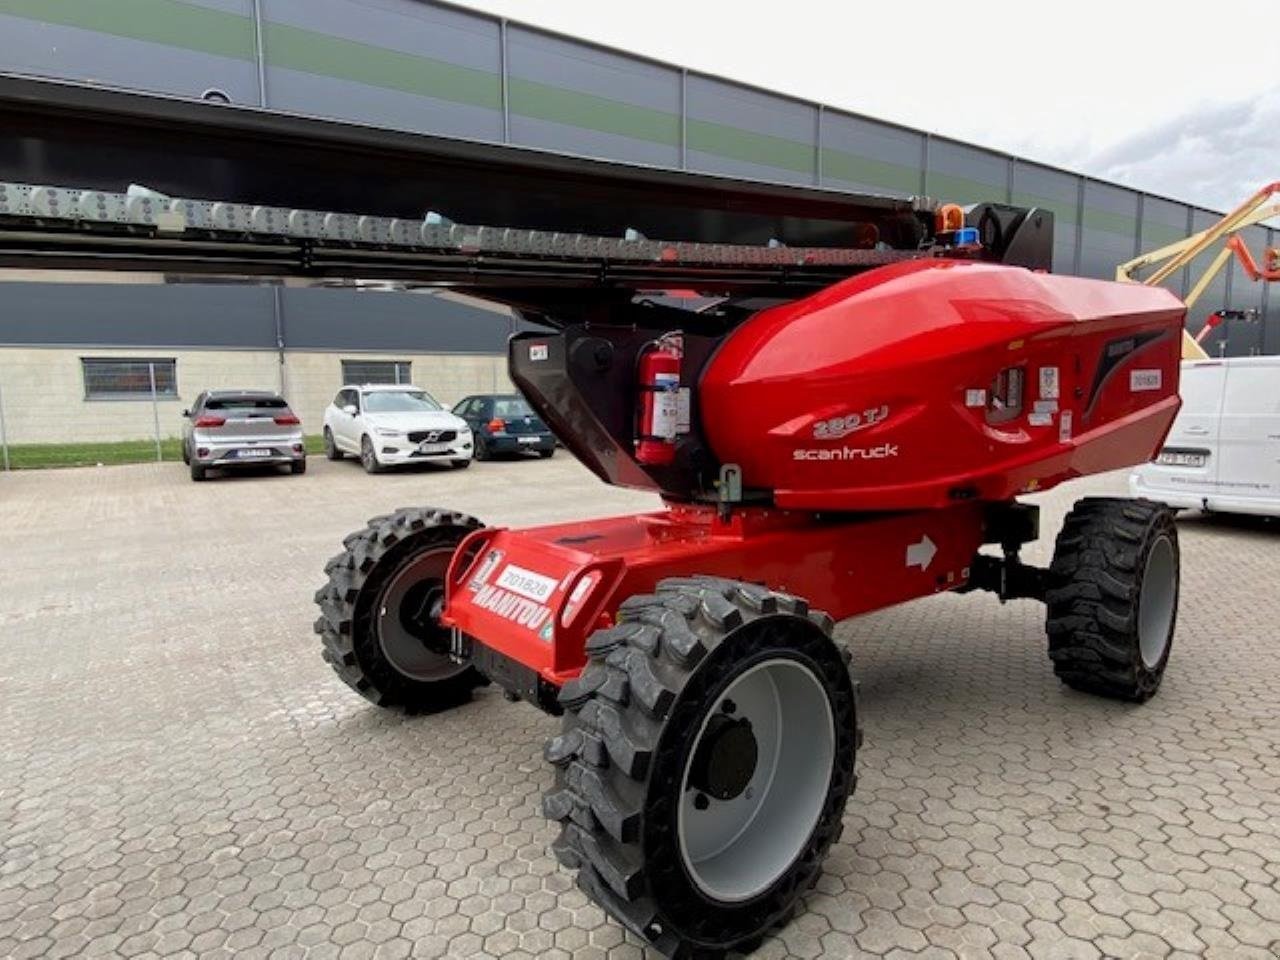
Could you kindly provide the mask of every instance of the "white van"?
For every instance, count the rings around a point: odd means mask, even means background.
[[[1172,507],[1234,513],[1280,516],[1280,357],[1267,356],[1184,362],[1181,371],[1182,408],[1156,461],[1136,469],[1129,478],[1132,495],[1166,503]]]

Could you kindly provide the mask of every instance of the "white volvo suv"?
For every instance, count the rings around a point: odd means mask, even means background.
[[[323,434],[325,453],[330,460],[338,460],[349,454],[358,457],[366,472],[374,473],[390,466],[431,461],[448,463],[456,469],[470,466],[473,455],[472,433],[467,423],[444,408],[423,389],[408,385],[347,385],[340,390],[325,411]]]

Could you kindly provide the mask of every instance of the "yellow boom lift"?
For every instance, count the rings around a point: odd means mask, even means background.
[[[1280,180],[1261,189],[1215,224],[1184,239],[1139,256],[1118,266],[1115,277],[1119,281],[1158,285],[1221,242],[1222,247],[1184,298],[1187,307],[1191,308],[1234,254],[1250,280],[1268,282],[1280,280],[1280,248],[1272,247],[1264,250],[1261,266],[1256,262],[1239,232],[1246,228],[1280,214],[1280,200],[1273,199],[1280,193]],[[1199,343],[1215,325],[1215,313],[1196,339],[1184,330],[1182,359],[1207,359],[1208,355]],[[1139,279],[1137,275],[1143,268],[1159,265],[1149,276]]]

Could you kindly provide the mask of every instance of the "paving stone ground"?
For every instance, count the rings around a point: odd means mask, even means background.
[[[322,565],[346,532],[399,505],[444,504],[504,525],[617,513],[655,503],[649,496],[605,488],[563,454],[550,462],[480,463],[465,473],[430,471],[368,478],[353,465],[315,461],[305,477],[255,476],[196,485],[174,464],[0,475],[0,957],[641,957],[643,950],[588,902],[547,851],[553,832],[538,810],[549,777],[539,751],[558,723],[486,689],[471,705],[442,716],[409,718],[370,707],[331,676],[310,629]],[[1184,596],[1173,658],[1158,698],[1141,708],[1098,700],[1063,689],[1049,670],[1040,606],[982,596],[940,596],[841,625],[862,684],[867,740],[843,838],[799,918],[758,952],[761,957],[1278,957],[1280,942],[1280,526],[1194,517],[1183,520]],[[1044,498],[1048,531],[1077,495],[1122,491],[1122,477],[1075,483]]]

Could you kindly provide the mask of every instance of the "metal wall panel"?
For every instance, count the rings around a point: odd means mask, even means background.
[[[1085,180],[1080,273],[1085,276],[1107,279],[1114,279],[1116,265],[1136,256],[1138,239],[1138,194],[1133,191],[1092,180]]]
[[[821,185],[861,192],[869,192],[904,197],[920,194],[922,188],[921,161],[924,150],[924,134],[831,110],[824,110],[821,122]]]
[[[112,346],[156,348],[205,347],[269,349],[277,346],[271,289],[259,286],[198,285],[132,286],[124,284],[78,285],[7,283],[0,286],[0,346]]]
[[[188,347],[274,349],[278,346],[272,288],[262,286],[211,285],[130,286],[125,284],[79,285],[8,283],[0,285],[0,346],[54,346],[176,348]],[[431,294],[338,291],[306,288],[281,290],[281,328],[286,349],[357,351],[403,350],[418,353],[505,353],[507,336],[514,329],[535,329],[513,319],[509,312]]]
[[[1138,253],[1146,253],[1183,239],[1187,236],[1189,209],[1186,205],[1153,197],[1143,197]],[[1186,271],[1178,271],[1160,285],[1179,296],[1185,295]],[[1149,274],[1149,269],[1140,275]]]
[[[357,5],[346,0],[263,0],[267,105],[276,109],[351,120],[393,128],[480,139],[502,140],[500,28],[494,21],[410,0],[365,0]]]
[[[1199,334],[1208,315],[1220,308],[1227,306],[1227,281],[1228,271],[1224,269],[1206,289],[1188,313],[1187,328],[1193,334]],[[1219,251],[1211,250],[1193,260],[1188,269],[1188,289],[1197,282]],[[1202,230],[1214,224],[1220,216],[1197,208],[1193,213],[1193,232]],[[1211,354],[1218,355],[1219,333],[1212,333],[1205,343],[1205,347]]]
[[[514,26],[507,30],[507,60],[509,77],[510,130],[512,142],[549,149],[632,162],[678,167],[681,163],[681,73],[677,70]]]
[[[1183,236],[1187,207],[1001,154],[682,70],[521,26],[424,0],[204,0],[149,0],[144,4],[112,4],[102,0],[0,0],[0,68],[191,96],[216,87],[243,104],[264,100],[269,107],[396,128],[487,140],[502,139],[558,151],[759,179],[906,196],[922,191],[946,201],[1004,200],[1047,207],[1055,213],[1054,269],[1110,279],[1117,263]],[[1225,302],[1227,282],[1221,281],[1205,298],[1202,313]],[[1280,294],[1264,301],[1280,326]],[[255,28],[255,7],[264,17],[261,37]],[[258,42],[266,55],[259,78]],[[1167,285],[1181,292],[1181,273]],[[1267,346],[1280,349],[1280,330]],[[1198,225],[1214,218],[1202,212]]]
[[[1141,232],[1141,250],[1146,251],[1158,248],[1185,238],[1187,234],[1187,227],[1189,210],[1187,205],[1154,197],[1145,197],[1143,201]]]
[[[816,144],[818,110],[815,106],[760,92],[709,77],[689,75],[686,97],[687,111],[688,165],[693,170],[780,182],[815,183],[817,167]]]
[[[987,201],[1007,201],[1009,192],[1009,160],[1005,156],[946,140],[932,139],[929,145],[926,179],[926,194],[940,200],[965,204]]]
[[[342,291],[316,288],[285,289],[282,293],[283,336],[289,349],[337,351],[409,351],[421,353],[504,353],[513,321],[509,313],[466,304],[437,295]]]
[[[39,0],[0,0],[0,69],[198,98],[210,89],[222,90],[234,103],[257,104],[259,100],[251,5],[252,0],[212,0],[175,7],[171,16],[148,19],[131,10],[118,10],[105,3],[84,3],[84,14],[67,12],[65,4],[44,6]]]
[[[1080,177],[1057,170],[1020,160],[1013,165],[1012,178],[1013,186],[1012,203],[1027,206],[1043,207],[1055,213],[1053,268],[1055,272],[1071,273],[1076,270],[1076,261],[1080,191]]]

